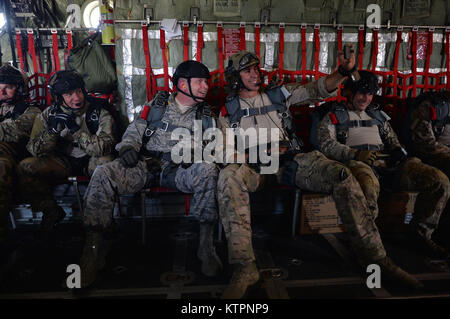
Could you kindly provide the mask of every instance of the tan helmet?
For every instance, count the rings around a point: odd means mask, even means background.
[[[240,51],[229,58],[227,67],[225,73],[226,80],[230,85],[232,89],[239,89],[243,87],[245,88],[240,77],[239,73],[243,70],[255,65],[260,65],[260,60],[256,54],[246,51]],[[260,71],[260,75],[262,79],[262,74]]]

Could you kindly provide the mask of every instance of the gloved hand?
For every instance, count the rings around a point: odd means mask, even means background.
[[[72,114],[67,117],[67,118],[65,122],[66,127],[68,128],[71,134],[73,134],[79,130],[80,128],[80,126],[76,123],[75,118],[76,117]]]
[[[66,127],[66,121],[69,116],[69,115],[65,113],[60,112],[58,113],[50,113],[48,119],[48,128],[51,133],[60,135],[61,131]]]
[[[134,148],[130,146],[125,146],[127,147],[122,147],[119,151],[119,156],[122,163],[125,167],[132,168],[136,166],[138,162],[139,158],[139,154]]]
[[[407,158],[407,153],[405,149],[401,147],[397,147],[391,151],[389,155],[390,155],[387,161],[387,165],[390,167],[395,167],[403,163]]]
[[[68,128],[71,133],[72,134],[73,134],[80,129],[80,126],[75,122],[75,118],[73,114],[69,114],[62,112],[59,112],[55,113],[51,113],[49,114],[48,123],[49,129],[51,133],[55,134],[59,134],[66,127]]]
[[[355,160],[364,162],[365,163],[369,165],[373,165],[374,162],[378,159],[378,155],[377,152],[379,151],[363,150],[358,150],[358,151],[356,154]]]

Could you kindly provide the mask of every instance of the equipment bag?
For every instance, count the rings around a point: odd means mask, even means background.
[[[68,57],[68,67],[75,70],[82,75],[87,91],[94,93],[110,94],[116,87],[117,83],[117,76],[112,62],[109,56],[105,52],[97,40],[96,40],[98,32],[82,41],[81,45],[71,50]]]

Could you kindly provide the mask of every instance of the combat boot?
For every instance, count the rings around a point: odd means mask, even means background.
[[[374,263],[380,266],[381,270],[381,276],[385,275],[392,280],[406,287],[414,290],[419,289],[424,287],[422,283],[415,278],[410,274],[405,271],[395,264],[390,258],[386,256],[383,259],[375,261]]]
[[[416,232],[412,232],[408,235],[411,246],[418,247],[424,250],[430,257],[444,259],[449,259],[450,255],[449,251],[442,246],[438,244],[433,240],[429,238],[422,236]]]
[[[222,299],[238,299],[242,298],[245,294],[248,287],[254,284],[258,281],[260,276],[258,270],[254,261],[248,263],[242,264],[238,264],[234,265],[234,269],[232,277],[230,283],[222,295]]]
[[[103,231],[89,230],[86,233],[85,242],[81,259],[80,260],[81,282],[81,288],[86,288],[92,285],[96,279],[98,272],[104,268],[106,263],[106,256],[109,249],[109,246],[103,237]]]
[[[197,253],[197,257],[201,260],[202,264],[201,268],[202,272],[205,276],[212,277],[219,275],[222,271],[223,267],[222,263],[215,250],[213,240],[214,232],[213,223],[200,223],[200,228],[199,245]]]
[[[53,229],[56,224],[63,220],[66,215],[65,211],[53,200],[46,200],[39,205],[42,211],[43,215],[40,227],[41,231],[47,232]]]

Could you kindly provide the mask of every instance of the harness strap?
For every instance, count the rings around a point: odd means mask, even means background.
[[[204,45],[203,36],[203,22],[199,22],[197,23],[198,29],[197,34],[198,32],[197,50],[196,60],[199,62],[201,62],[202,58],[202,49]]]
[[[21,40],[21,32],[20,30],[16,30],[16,43],[18,55],[19,56],[20,62],[21,71],[24,72],[24,62],[22,49]]]
[[[60,64],[59,55],[58,44],[57,31],[56,29],[52,29],[51,31],[52,37],[52,50],[55,63],[55,67],[54,69],[55,71],[59,71],[60,69]]]

